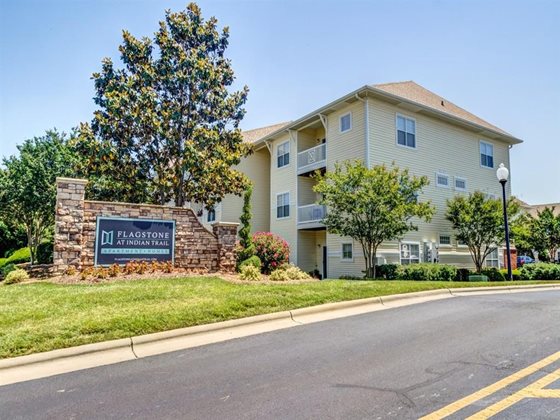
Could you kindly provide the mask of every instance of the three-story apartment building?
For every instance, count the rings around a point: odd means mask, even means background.
[[[343,275],[362,276],[365,265],[360,245],[351,239],[329,233],[321,222],[327,209],[318,204],[319,198],[313,190],[316,181],[310,176],[315,170],[330,171],[337,162],[360,159],[369,167],[382,164],[408,168],[411,174],[428,176],[430,183],[419,199],[431,201],[437,208],[431,223],[419,223],[419,231],[409,232],[402,240],[384,243],[378,253],[378,263],[411,263],[436,261],[470,267],[472,263],[467,247],[457,242],[450,225],[445,218],[446,200],[457,194],[464,194],[478,190],[497,197],[501,195],[501,187],[496,178],[496,168],[502,162],[510,168],[509,149],[522,141],[413,82],[409,81],[362,87],[294,121],[245,132],[245,140],[252,143],[255,152],[238,166],[254,183],[252,203],[253,231],[271,231],[285,238],[290,244],[290,260],[306,271],[318,270],[323,277],[335,278]],[[227,198],[209,214],[205,211],[201,216],[202,222],[223,221],[238,221],[243,201],[238,197]],[[502,259],[501,249],[497,249],[488,259],[488,265],[499,266]]]

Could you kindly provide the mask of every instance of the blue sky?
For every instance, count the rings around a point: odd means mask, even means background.
[[[222,1],[198,1],[205,17],[216,16],[221,25],[229,25],[231,33],[228,56],[232,59],[239,85],[247,84],[251,90],[242,127],[248,129],[296,118],[362,85],[405,80],[412,80],[526,141],[512,150],[512,185],[514,194],[531,203],[560,202],[560,0],[493,1],[489,0],[343,1]],[[67,131],[81,121],[90,121],[94,109],[91,73],[98,70],[103,56],[117,58],[122,29],[127,29],[136,36],[151,36],[166,8],[183,9],[187,1],[125,0],[74,0],[56,1],[0,0],[0,156],[16,153],[15,145],[52,127]]]

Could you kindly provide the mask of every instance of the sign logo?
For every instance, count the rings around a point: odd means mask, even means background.
[[[101,245],[113,245],[113,231],[102,231],[101,240]]]

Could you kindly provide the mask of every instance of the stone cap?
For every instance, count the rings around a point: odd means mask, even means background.
[[[69,183],[86,185],[88,182],[88,180],[84,179],[73,178],[61,177],[56,177],[56,183]]]
[[[228,222],[218,221],[220,222],[215,222],[210,225],[215,226],[233,227],[236,227],[240,225],[240,223],[232,222]]]

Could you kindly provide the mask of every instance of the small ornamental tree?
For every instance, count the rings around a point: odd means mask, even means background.
[[[258,256],[262,263],[261,269],[264,274],[268,274],[284,264],[289,262],[289,244],[282,238],[269,232],[256,232],[252,238],[253,243],[255,247],[255,254]]]
[[[225,55],[229,42],[229,28],[220,29],[216,18],[204,19],[200,9],[195,3],[190,3],[185,10],[177,12],[167,11],[154,36],[137,38],[127,31],[123,31],[123,41],[119,48],[122,65],[117,67],[110,58],[103,59],[100,72],[93,74],[96,110],[91,124],[82,124],[76,147],[87,160],[84,170],[86,176],[92,180],[88,195],[108,199],[113,196],[126,201],[164,204],[171,202],[180,207],[189,202],[204,203],[209,210],[227,194],[241,195],[246,188],[247,177],[234,167],[250,152],[250,148],[244,143],[239,125],[244,115],[248,90],[246,86],[237,91],[231,90],[236,78],[230,61]]]
[[[395,165],[389,168],[384,165],[376,166],[369,169],[360,161],[346,162],[342,165],[336,163],[335,170],[324,175],[317,174],[318,182],[313,190],[322,195],[321,205],[327,205],[327,215],[323,221],[328,230],[332,233],[353,238],[361,244],[366,264],[365,277],[375,278],[375,262],[377,249],[382,242],[400,239],[406,232],[417,229],[413,219],[430,221],[435,209],[429,202],[419,202],[418,195],[429,182],[427,177],[410,176],[408,170],[400,170]]]
[[[541,211],[538,211],[536,217],[532,218],[530,225],[531,231],[530,241],[532,244],[533,249],[542,250],[546,252],[548,261],[556,261],[557,250],[560,248],[560,214],[556,215],[554,213],[555,207],[547,207]]]
[[[240,249],[237,254],[238,264],[255,254],[255,247],[252,241],[251,232],[251,220],[252,216],[251,209],[252,185],[250,183],[243,197],[243,209],[240,217],[241,227],[239,231],[240,245]]]
[[[446,217],[451,223],[456,233],[457,240],[467,245],[478,274],[482,270],[486,258],[494,249],[505,241],[505,229],[503,217],[502,200],[489,198],[482,192],[477,191],[466,196],[460,194],[447,201],[447,210]],[[520,208],[511,198],[508,203],[508,214],[513,221]]]

